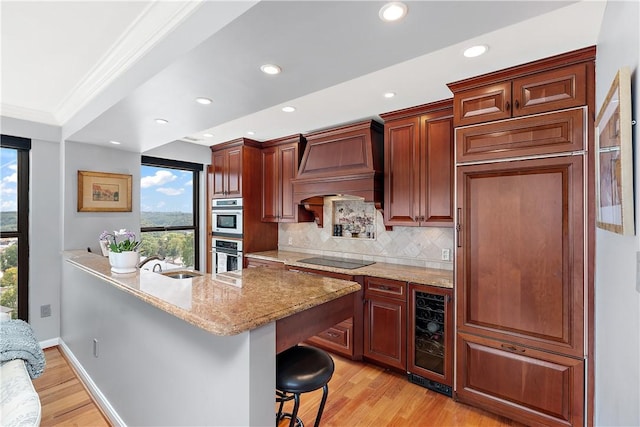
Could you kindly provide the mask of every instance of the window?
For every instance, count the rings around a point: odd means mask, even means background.
[[[199,269],[199,180],[203,165],[199,164],[142,156],[141,177],[141,244],[140,248],[141,258],[157,255],[165,259],[160,265],[164,269],[181,267]]]
[[[29,151],[31,147],[31,140],[17,137],[2,135],[0,145],[0,259],[0,308],[2,312],[1,317],[8,316],[28,321],[28,281],[29,243],[28,238],[29,220]]]

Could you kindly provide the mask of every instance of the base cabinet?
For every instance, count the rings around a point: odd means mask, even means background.
[[[379,362],[385,365],[404,371],[406,370],[406,311],[407,307],[406,298],[407,282],[371,277],[366,277],[365,281],[364,338],[363,356],[367,359]]]
[[[493,411],[520,422],[530,425],[561,426],[583,426],[584,394],[584,360],[576,358],[572,358],[528,348],[509,343],[468,334],[457,333],[457,374],[456,399],[462,402],[483,407],[491,407]]]

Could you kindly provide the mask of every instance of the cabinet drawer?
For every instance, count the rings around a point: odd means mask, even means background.
[[[553,426],[583,425],[584,393],[584,364],[583,360],[540,351],[509,343],[458,332],[457,345],[457,381],[456,394],[458,400],[496,412],[523,423]]]
[[[484,160],[491,160],[545,154],[579,151],[584,148],[584,126],[585,112],[582,108],[507,121],[456,129],[456,162],[466,162]]]
[[[389,279],[370,277],[365,278],[365,297],[380,296],[382,297],[398,299],[406,302],[406,295],[407,283],[405,282]]]
[[[353,347],[352,343],[353,339],[352,333],[353,329],[353,321],[349,319],[331,327],[306,340],[306,342],[324,349],[350,358],[353,357]]]

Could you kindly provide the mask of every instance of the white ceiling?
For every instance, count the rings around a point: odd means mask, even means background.
[[[433,1],[407,2],[409,13],[402,22],[384,23],[377,16],[383,2],[355,1],[263,1],[259,2],[185,1],[134,2],[126,1],[25,2],[1,0],[1,115],[62,126],[62,136],[69,140],[110,146],[109,140],[121,141],[120,149],[142,152],[176,140],[193,141],[206,146],[248,135],[260,141],[360,120],[390,111],[451,97],[446,83],[596,44],[606,2],[600,1],[561,2],[531,1]],[[490,45],[489,53],[470,60],[460,55],[464,48],[477,43]],[[258,68],[268,62],[279,64],[284,71],[279,76],[266,76]],[[213,104],[204,107],[193,100],[200,95],[214,100]],[[280,111],[285,104],[297,107],[293,114]],[[390,90],[398,95],[388,100],[381,95]],[[168,125],[156,125],[154,118],[168,119]],[[213,138],[202,137],[205,132],[213,133]]]

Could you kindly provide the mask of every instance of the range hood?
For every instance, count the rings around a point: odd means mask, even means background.
[[[296,178],[292,180],[294,203],[302,205],[313,213],[318,225],[322,227],[322,213],[323,197],[336,195],[353,196],[364,199],[365,202],[373,202],[378,210],[382,208],[384,171],[383,125],[373,120],[369,120],[336,128],[315,132],[305,135],[307,143]]]

